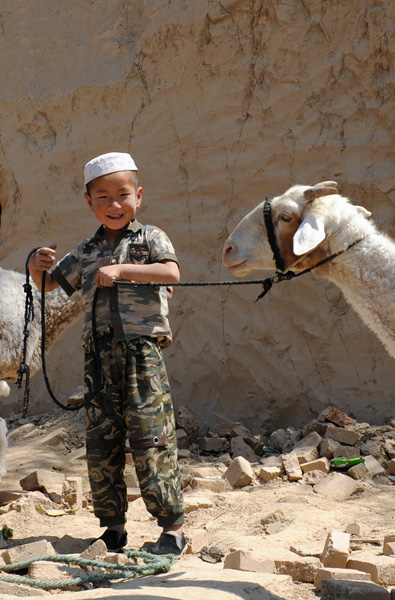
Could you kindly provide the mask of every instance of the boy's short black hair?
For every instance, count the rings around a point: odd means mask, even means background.
[[[131,175],[131,179],[137,191],[138,185],[138,178],[137,171],[130,171]],[[90,197],[91,195],[91,188],[94,180],[93,180],[86,184],[86,192]]]

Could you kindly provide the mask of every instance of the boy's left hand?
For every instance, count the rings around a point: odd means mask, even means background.
[[[110,266],[101,267],[98,271],[95,279],[95,283],[97,287],[111,287],[114,285],[114,281],[120,279],[121,275],[121,270],[120,265],[108,265]]]

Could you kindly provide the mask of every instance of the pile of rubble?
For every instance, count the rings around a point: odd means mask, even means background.
[[[199,438],[199,424],[186,407],[180,407],[177,418],[179,449],[179,458],[189,458],[195,455],[221,455],[225,463],[227,453],[229,467],[224,476],[234,488],[250,484],[256,477],[267,483],[279,478],[313,486],[315,492],[326,495],[338,500],[344,500],[360,489],[362,481],[380,477],[380,482],[390,485],[395,483],[395,419],[385,426],[372,426],[367,423],[359,423],[332,405],[325,410],[302,430],[292,428],[275,430],[268,438],[253,434],[241,423],[222,423],[216,426],[216,431]]]
[[[213,431],[206,428],[202,436],[202,427],[186,407],[180,407],[176,415],[180,462],[187,517],[199,511],[213,507],[212,495],[235,491],[249,492],[255,490],[287,485],[308,486],[317,494],[332,500],[343,501],[374,484],[393,486],[395,479],[395,420],[390,419],[386,425],[376,426],[358,422],[333,406],[324,411],[303,429],[278,429],[267,436],[252,434],[242,423],[219,423]],[[188,554],[195,554],[206,562],[222,562],[225,569],[286,575],[294,581],[313,585],[323,600],[346,597],[370,600],[390,598],[389,586],[395,586],[395,534],[364,538],[365,529],[361,523],[351,521],[343,531],[332,528],[325,539],[291,545],[289,549],[274,547],[268,551],[240,546],[228,547],[225,552],[209,544],[209,534],[204,526],[187,527]],[[90,496],[82,477],[68,477],[58,469],[52,470],[39,469],[20,479],[20,491],[0,491],[0,521],[3,525],[9,513],[40,509],[48,515],[75,514],[92,511]],[[39,435],[41,444],[62,450],[71,462],[85,460],[82,419],[74,428],[70,419],[57,423],[42,422],[22,424],[15,418],[13,430],[9,436],[10,444]],[[0,525],[0,564],[12,564],[46,555],[75,553],[75,538],[62,538],[54,548],[47,540],[18,545],[11,539],[2,539]],[[29,577],[61,579],[76,575],[82,569],[39,561],[29,566]],[[288,516],[279,508],[257,516],[265,536],[270,536],[281,531]],[[128,450],[125,476],[129,501],[143,505],[131,454]],[[111,556],[104,547],[94,544],[89,549],[81,548],[79,556],[124,565],[129,559],[121,554]],[[21,595],[21,584],[0,582],[0,594]],[[38,589],[25,588],[25,596],[37,595]],[[40,589],[40,596],[49,593]]]

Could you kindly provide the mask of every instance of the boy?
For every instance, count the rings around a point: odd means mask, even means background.
[[[37,286],[41,287],[42,271],[47,271],[46,291],[51,291],[59,285],[70,295],[81,288],[85,314],[83,337],[85,356],[85,370],[84,381],[86,404],[86,438],[88,471],[95,515],[100,519],[100,525],[107,528],[101,537],[110,551],[121,551],[127,542],[126,524],[127,498],[123,473],[125,465],[125,441],[128,436],[144,503],[163,529],[159,538],[149,551],[155,554],[182,554],[187,544],[182,530],[184,519],[172,400],[161,349],[171,343],[166,291],[164,286],[138,286],[114,284],[115,281],[160,282],[178,282],[180,277],[178,263],[172,244],[164,232],[151,225],[142,226],[134,217],[141,204],[143,189],[138,186],[137,168],[131,156],[125,153],[108,153],[90,160],[84,167],[85,199],[101,225],[93,237],[79,244],[52,269],[57,247],[42,247],[33,254],[30,263],[30,273]],[[92,331],[92,303],[96,288],[99,288],[95,307],[96,332]],[[99,383],[96,371],[96,364],[101,366]],[[97,349],[99,361],[95,359]]]

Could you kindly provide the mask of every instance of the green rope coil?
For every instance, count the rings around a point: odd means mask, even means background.
[[[64,563],[68,565],[73,564],[84,567],[88,566],[109,569],[118,572],[110,573],[93,573],[89,575],[62,580],[58,580],[50,581],[15,575],[0,575],[0,581],[4,581],[10,583],[23,584],[48,590],[53,589],[63,589],[90,583],[97,585],[111,581],[123,579],[131,579],[168,572],[174,561],[174,555],[157,556],[145,552],[128,550],[123,551],[128,558],[135,559],[139,558],[144,560],[144,565],[130,565],[122,566],[104,562],[66,555],[51,555],[33,559],[23,562],[0,566],[0,571],[7,572],[11,572],[27,568],[35,562],[44,561],[60,563]]]

